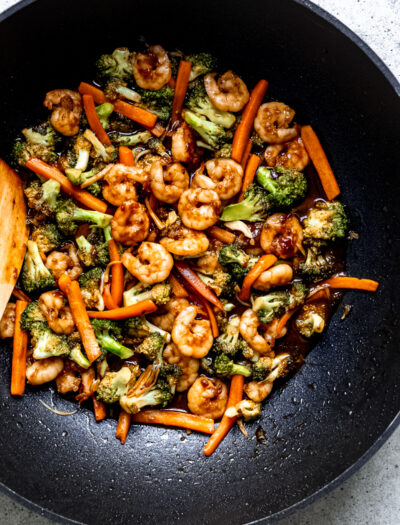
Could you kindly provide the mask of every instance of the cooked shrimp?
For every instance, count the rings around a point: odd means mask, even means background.
[[[295,169],[301,171],[306,167],[309,162],[309,157],[300,136],[296,138],[283,144],[275,144],[267,147],[264,154],[268,166],[282,166],[286,168]]]
[[[220,380],[215,378],[211,379],[206,377],[198,377],[187,393],[188,402],[188,407],[191,412],[198,415],[214,419],[218,419],[222,417],[225,411],[228,398],[228,390],[226,385]]]
[[[5,309],[2,317],[0,320],[0,339],[9,338],[14,336],[15,316],[16,307],[15,303],[8,303]]]
[[[63,251],[52,251],[47,257],[45,265],[51,270],[55,279],[58,280],[63,273],[67,273],[71,280],[76,280],[81,275],[83,270],[78,258],[76,246],[72,243],[69,243],[64,246]]]
[[[276,339],[266,332],[263,337],[258,331],[261,324],[257,315],[253,310],[247,309],[241,316],[239,328],[240,333],[243,338],[253,349],[262,354],[273,355],[273,347]]]
[[[43,104],[47,109],[52,110],[51,121],[52,126],[60,133],[66,136],[72,136],[79,133],[79,125],[82,113],[82,102],[80,93],[69,89],[56,89],[47,93]]]
[[[278,257],[284,259],[291,258],[299,251],[303,252],[302,242],[303,240],[303,229],[297,217],[291,214],[279,213],[275,213],[267,219],[263,226],[260,239],[261,246],[265,253],[273,253]]]
[[[209,241],[207,236],[205,233],[188,228],[184,226],[178,221],[168,228],[167,235],[160,240],[160,244],[166,248],[171,253],[181,256],[194,256],[206,251],[209,245]]]
[[[152,321],[155,325],[164,330],[168,332],[172,332],[173,325],[176,318],[182,310],[189,306],[189,303],[186,299],[173,297],[164,307],[165,313],[160,314],[152,316]]]
[[[150,173],[150,180],[151,190],[154,195],[159,201],[171,204],[178,201],[183,192],[189,188],[189,175],[185,168],[179,163],[174,163],[165,167],[160,160],[152,165]]]
[[[196,259],[196,266],[199,271],[207,275],[213,275],[217,270],[222,270],[222,266],[220,264],[218,260],[219,254],[222,244],[218,241],[212,240],[208,249],[202,256]]]
[[[189,228],[192,228],[196,230],[203,230],[215,224],[219,219],[218,215],[221,204],[219,197],[216,191],[198,188],[199,189],[187,189],[181,196],[178,205],[178,211],[183,223]]]
[[[217,73],[209,73],[204,78],[204,84],[207,94],[213,103],[219,110],[237,112],[242,110],[249,100],[249,92],[246,85],[241,78],[231,71],[227,71],[216,80],[215,77]]]
[[[223,201],[231,198],[239,192],[242,186],[243,170],[240,164],[232,159],[220,158],[208,160],[205,165],[208,175],[215,184],[215,190]]]
[[[42,293],[39,299],[38,304],[41,311],[46,318],[50,328],[55,332],[59,334],[70,334],[74,331],[75,327],[70,308],[65,305],[66,301],[64,296],[59,290]]]
[[[94,368],[89,368],[81,373],[80,393],[76,396],[76,400],[80,403],[84,402],[92,396],[94,392],[95,388],[94,386],[95,374]]]
[[[199,359],[207,355],[213,344],[213,337],[209,320],[196,320],[197,310],[196,306],[188,306],[178,314],[174,322],[171,334],[172,340],[177,346],[181,354]]]
[[[154,46],[149,46],[146,53],[137,53],[133,58],[133,75],[138,86],[144,89],[154,90],[158,90],[168,83],[172,75],[170,61],[168,55],[161,45],[156,45]]]
[[[114,239],[124,245],[131,246],[145,239],[149,233],[150,221],[146,209],[144,205],[135,201],[127,201],[118,207],[111,222],[111,231],[113,239]]]
[[[290,107],[280,102],[267,102],[269,103],[262,104],[258,110],[254,123],[254,128],[263,141],[274,144],[280,144],[296,137],[298,133],[295,127],[289,129],[289,126],[294,117],[295,113]]]
[[[198,376],[199,364],[199,360],[182,355],[174,343],[171,343],[164,348],[163,357],[170,364],[176,364],[181,368],[182,374],[179,379],[176,388],[178,392],[186,391],[194,382]]]
[[[268,270],[263,272],[256,280],[253,284],[252,287],[258,290],[267,291],[276,286],[282,286],[288,284],[292,280],[293,276],[293,270],[291,266],[287,264],[279,264],[274,266]]]
[[[252,381],[245,384],[244,389],[247,396],[253,401],[258,403],[263,401],[271,392],[273,387],[273,381],[263,381],[255,382],[257,381]]]
[[[132,255],[131,253],[125,252],[122,256],[121,260],[123,264],[131,274],[135,276],[141,282],[150,284],[160,282],[166,279],[169,275],[172,269],[174,262],[172,256],[164,247],[157,243],[147,242],[143,242],[138,249],[137,256]]]
[[[137,201],[137,196],[136,183],[145,183],[148,177],[146,172],[143,168],[137,167],[126,166],[122,164],[114,164],[108,166],[106,169],[107,171],[104,177],[105,184],[103,187],[102,194],[105,200],[115,206],[119,206],[128,201]]]
[[[190,187],[191,189],[195,189],[200,188],[205,189],[216,190],[216,183],[209,177],[205,175],[201,172],[196,171],[196,172],[192,179]]]
[[[70,392],[75,392],[79,389],[81,382],[81,377],[77,373],[71,361],[67,359],[64,363],[64,367],[61,373],[56,378],[57,391],[62,394],[66,394]]]
[[[54,380],[61,372],[64,366],[64,362],[61,358],[57,357],[53,357],[51,358],[47,358],[35,361],[26,368],[26,374],[27,382],[32,385],[40,385]]]
[[[172,134],[172,142],[171,151],[174,162],[189,162],[193,160],[194,154],[195,145],[195,141],[192,129],[186,122],[183,122],[176,131]]]

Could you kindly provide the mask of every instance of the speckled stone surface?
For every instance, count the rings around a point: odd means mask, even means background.
[[[400,518],[400,428],[398,428],[380,450],[355,474],[338,488],[319,499],[311,505],[280,521],[280,525],[399,525]],[[315,3],[339,19],[365,41],[382,59],[398,79],[400,79],[400,0],[314,0]],[[52,523],[49,519],[26,508],[8,496],[0,493],[0,525],[47,525]],[[0,0],[0,12],[16,3],[14,0]]]

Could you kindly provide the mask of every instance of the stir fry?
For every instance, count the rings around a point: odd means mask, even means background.
[[[276,383],[301,365],[306,353],[326,328],[340,289],[377,290],[378,282],[344,275],[344,247],[349,225],[345,207],[337,200],[340,188],[313,128],[296,123],[294,110],[284,103],[267,99],[267,80],[250,87],[235,71],[218,72],[218,60],[206,52],[186,56],[180,51],[167,52],[158,44],[133,52],[121,47],[97,59],[94,82],[82,82],[77,89],[55,89],[44,96],[49,119],[21,131],[10,154],[10,161],[24,182],[30,230],[23,267],[12,299],[0,320],[0,337],[13,339],[11,394],[23,395],[26,383],[34,386],[55,381],[58,393],[75,397],[79,403],[92,403],[97,422],[120,410],[116,434],[124,444],[131,422],[175,426],[211,434],[203,452],[210,456],[234,424],[260,417],[262,404]]]

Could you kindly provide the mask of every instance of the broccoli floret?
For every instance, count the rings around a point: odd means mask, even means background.
[[[90,232],[87,237],[82,235],[75,239],[78,246],[78,256],[81,262],[86,266],[106,266],[109,262],[109,253],[108,244],[104,238],[103,232],[101,228],[93,228]]]
[[[222,146],[220,150],[214,152],[214,157],[217,158],[231,158],[232,154],[232,144],[227,143]]]
[[[257,172],[257,181],[263,188],[269,192],[269,198],[273,207],[281,207],[290,208],[296,203],[304,199],[306,195],[308,187],[306,175],[294,169],[288,169],[280,166],[274,168],[264,167],[260,167]]]
[[[142,343],[136,347],[135,352],[143,355],[151,361],[162,362],[162,354],[166,341],[164,337],[158,332],[154,332],[144,339]]]
[[[172,291],[170,283],[164,282],[155,285],[149,289],[143,289],[145,288],[142,283],[139,283],[128,290],[123,295],[124,306],[128,306],[137,303],[141,301],[150,299],[157,305],[164,305],[170,300]]]
[[[73,343],[72,346],[71,351],[70,349],[69,359],[73,361],[81,367],[85,369],[88,369],[91,365],[90,361],[87,358],[84,354],[83,354],[81,345],[78,343]],[[70,341],[70,345],[71,347],[71,343]]]
[[[134,317],[127,319],[124,323],[124,334],[129,338],[135,341],[141,341],[146,338],[153,333],[159,333],[163,337],[166,342],[170,342],[170,334],[167,332],[149,322],[143,315],[138,317]]]
[[[286,376],[294,367],[294,362],[292,356],[289,354],[278,354],[273,360],[272,366],[272,370],[268,376],[263,380],[267,382],[272,382],[279,378]]]
[[[255,299],[252,306],[253,311],[257,313],[257,315],[261,322],[267,324],[277,317],[280,317],[285,311],[289,303],[289,294],[284,291],[273,291],[264,296],[260,296]]]
[[[229,112],[219,110],[211,101],[206,92],[203,81],[197,81],[190,91],[185,106],[199,117],[204,117],[215,124],[227,129],[231,128],[236,120],[236,116]]]
[[[54,180],[49,180],[41,184],[38,180],[34,180],[23,190],[27,199],[29,207],[34,209],[39,212],[40,212],[49,217],[53,216],[56,210],[58,197],[60,192],[60,184]]]
[[[346,235],[348,224],[348,220],[343,205],[339,202],[333,201],[331,202],[317,202],[314,208],[310,209],[304,222],[304,227],[303,232],[304,238],[304,242],[312,246],[317,246],[343,239]]]
[[[118,372],[106,372],[106,373],[100,382],[96,391],[96,398],[101,401],[110,404],[118,402],[122,396],[126,394],[134,377],[130,369],[126,366],[121,368]]]
[[[197,273],[201,280],[210,288],[214,291],[217,296],[223,296],[226,298],[230,298],[235,296],[235,282],[233,282],[231,277],[228,273],[221,270],[216,270],[211,276],[202,274],[203,273]]]
[[[144,131],[136,132],[136,130],[133,134],[129,134],[115,133],[111,134],[112,141],[118,145],[123,145],[129,147],[133,147],[139,144],[147,144],[152,137],[152,133],[148,131]]]
[[[223,221],[235,221],[240,220],[252,222],[261,221],[265,221],[268,216],[271,209],[271,204],[267,192],[255,184],[253,182],[244,194],[244,198],[240,203],[231,204],[225,207],[220,218]]]
[[[195,113],[189,110],[184,110],[184,118],[187,124],[189,124],[203,139],[211,147],[216,150],[222,148],[225,143],[229,141],[231,137],[221,125],[217,124],[200,117]]]
[[[221,265],[227,268],[229,272],[232,276],[238,280],[242,279],[246,275],[248,271],[247,266],[250,259],[249,255],[241,249],[235,244],[225,244],[221,249],[218,256],[218,260]]]
[[[11,154],[11,163],[15,166],[24,166],[30,157],[36,157],[49,164],[53,164],[57,162],[58,157],[55,151],[55,147],[59,140],[59,138],[56,132],[49,122],[45,122],[40,125],[22,130],[25,140],[18,140],[14,143]]]
[[[27,243],[27,249],[21,277],[23,289],[29,293],[55,286],[55,280],[50,270],[44,264],[40,255],[36,242],[29,240]]]
[[[227,409],[225,413],[228,417],[243,417],[244,421],[247,422],[252,420],[260,416],[261,410],[261,403],[257,402],[247,399],[241,401],[235,405]]]
[[[216,375],[226,377],[230,377],[233,375],[242,375],[248,378],[251,374],[251,371],[246,366],[237,364],[225,354],[221,353],[214,358],[213,363],[213,367]]]
[[[130,52],[127,48],[117,48],[110,54],[102,54],[96,63],[97,77],[100,81],[105,82],[111,79],[115,79],[128,80],[132,79],[133,74],[132,65],[132,56]]]
[[[70,181],[75,185],[80,186],[84,183],[89,179],[101,171],[101,167],[94,167],[88,171],[82,172],[81,170],[74,168],[65,168],[65,174]],[[100,195],[102,191],[102,185],[97,181],[86,187],[86,190],[96,196]]]
[[[189,80],[191,82],[200,76],[204,75],[210,72],[217,70],[217,59],[212,55],[210,53],[203,52],[185,56],[185,60],[191,62],[191,70]]]
[[[292,309],[296,308],[304,303],[308,295],[309,290],[306,284],[299,282],[294,282],[289,291],[289,300],[288,309]]]
[[[105,95],[108,100],[114,101],[120,98],[127,99],[138,104],[141,100],[141,96],[135,91],[127,87],[127,83],[122,80],[118,79],[114,79],[108,82],[104,90]]]
[[[109,118],[113,111],[113,105],[107,102],[100,105],[96,106],[96,112],[102,125],[105,130],[109,127]]]
[[[34,228],[31,235],[31,240],[36,243],[40,252],[46,253],[57,248],[63,240],[63,236],[54,223],[47,223],[46,224],[40,225]]]
[[[225,327],[225,329],[222,334],[217,337],[214,341],[213,347],[213,351],[217,353],[225,354],[231,357],[235,356],[242,348],[242,341],[239,333],[240,317],[236,315],[231,317]]]
[[[296,319],[295,324],[298,331],[303,337],[307,338],[311,338],[315,334],[321,334],[325,327],[324,311],[323,306],[319,307],[315,304],[305,304]]]
[[[31,331],[32,328],[35,322],[36,323],[46,322],[46,319],[40,308],[39,309],[38,301],[32,301],[27,305],[22,314],[20,324],[22,330],[27,331]]]
[[[300,273],[306,281],[313,283],[323,280],[329,277],[334,273],[335,265],[335,260],[330,252],[324,252],[322,247],[314,246],[310,246],[307,250],[306,259],[300,263],[299,268]]]
[[[71,199],[59,201],[56,217],[57,224],[60,230],[66,235],[74,235],[78,227],[78,222],[89,222],[101,228],[107,227],[111,223],[112,215],[107,214],[96,211],[83,209],[76,206]]]
[[[97,340],[101,348],[114,354],[123,359],[127,359],[132,356],[134,352],[129,348],[119,343],[117,339],[122,337],[121,327],[117,322],[104,319],[93,319],[92,324]]]
[[[36,359],[43,359],[51,357],[70,355],[70,347],[66,336],[57,334],[51,330],[46,322],[33,322],[30,330],[31,340],[33,347],[33,357]]]
[[[261,381],[265,380],[272,370],[273,364],[273,359],[266,356],[261,356],[256,362],[252,364],[252,381]]]
[[[168,120],[171,114],[172,104],[174,96],[174,89],[167,86],[165,86],[158,90],[148,90],[139,88],[138,93],[142,99],[138,105],[157,115],[160,120]]]
[[[91,309],[104,310],[104,303],[103,298],[101,292],[101,281],[103,273],[103,269],[99,267],[95,267],[80,276],[78,281],[80,286],[82,297],[84,301],[87,308]]]

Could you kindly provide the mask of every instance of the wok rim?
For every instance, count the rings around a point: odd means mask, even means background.
[[[298,510],[302,509],[313,503],[323,496],[328,494],[348,479],[371,459],[374,454],[378,451],[389,438],[400,424],[400,411],[370,448],[351,465],[338,476],[313,493],[292,505],[275,513],[246,523],[249,525],[258,525],[277,522],[283,518],[293,514]],[[295,3],[309,10],[332,26],[356,45],[368,58],[381,73],[400,98],[400,83],[390,69],[368,44],[352,30],[327,11],[308,0],[291,0]],[[27,499],[0,482],[0,492],[8,496],[13,500],[21,504],[26,508],[57,523],[84,525],[83,522],[76,521],[51,511]],[[39,0],[21,0],[0,13],[0,24],[15,13]]]

